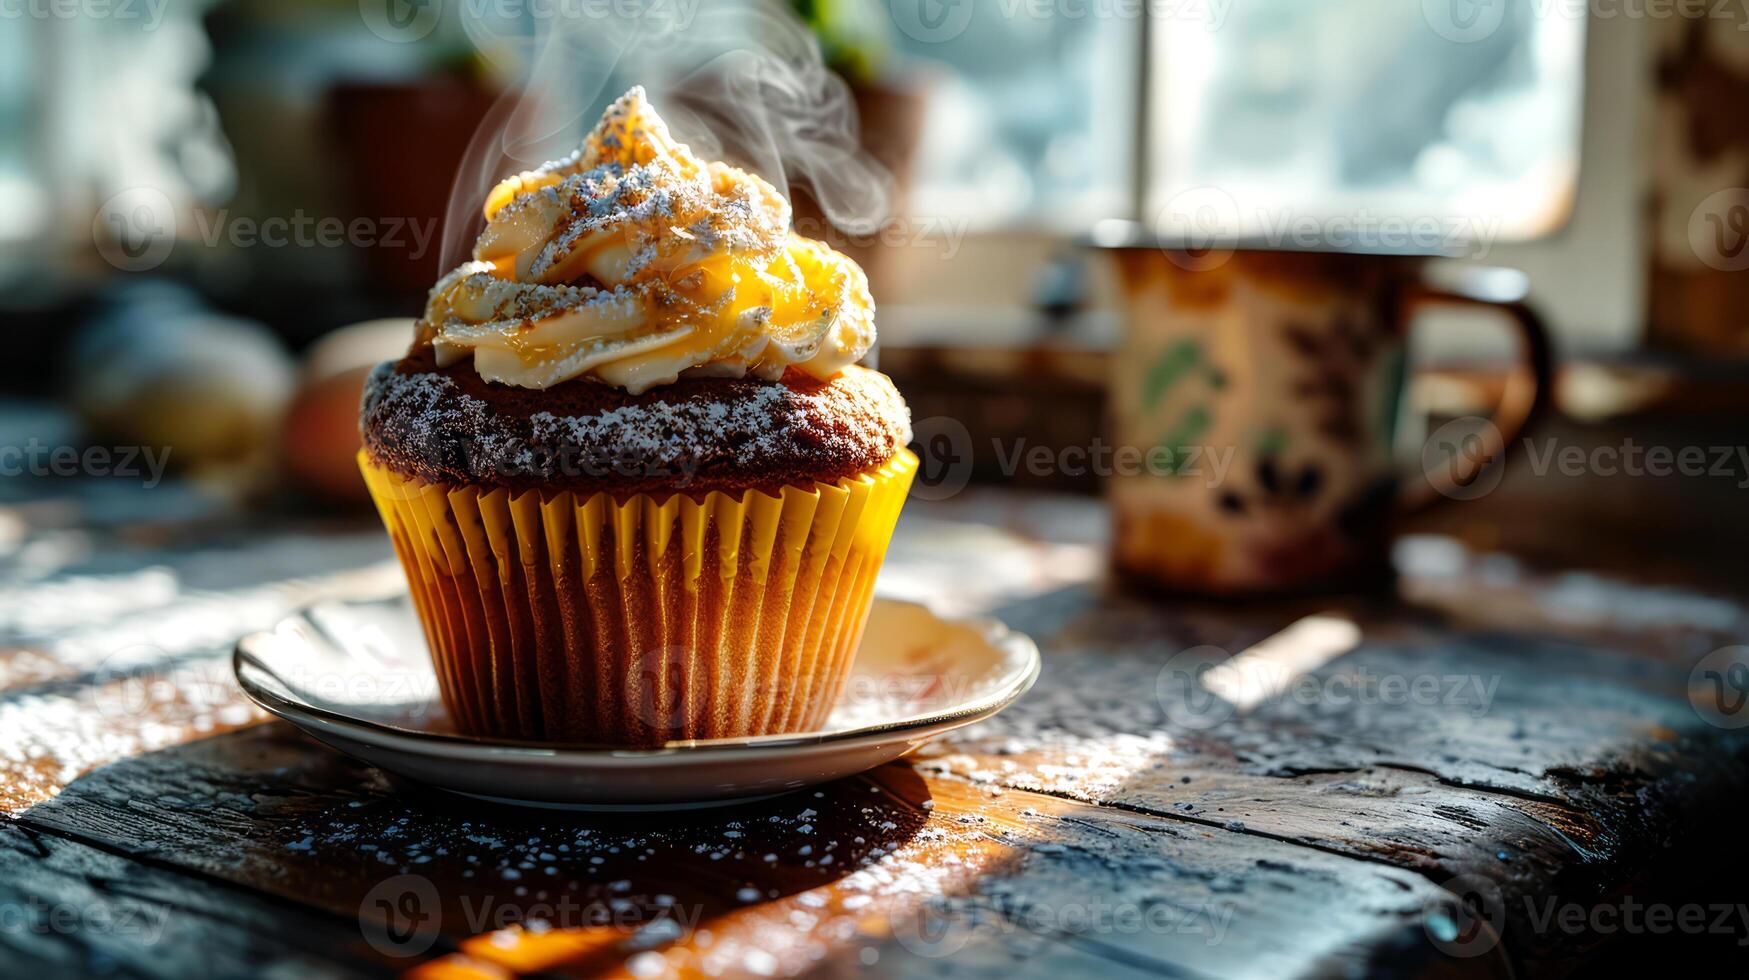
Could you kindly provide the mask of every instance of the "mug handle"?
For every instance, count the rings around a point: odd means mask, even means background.
[[[1418,478],[1407,481],[1398,505],[1401,516],[1422,512],[1439,502],[1462,498],[1448,489],[1467,487],[1492,467],[1502,465],[1525,430],[1545,415],[1552,402],[1553,353],[1546,328],[1540,315],[1527,303],[1527,278],[1509,269],[1469,268],[1458,282],[1446,288],[1422,282],[1411,284],[1400,300],[1400,322],[1410,325],[1417,311],[1432,306],[1478,307],[1502,312],[1518,333],[1521,368],[1508,383],[1500,405],[1478,435],[1479,445],[1451,457],[1452,472],[1436,486],[1433,474],[1422,471]],[[1529,387],[1514,382],[1528,375]]]

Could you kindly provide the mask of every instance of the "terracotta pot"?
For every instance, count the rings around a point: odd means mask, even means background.
[[[441,77],[403,83],[342,83],[331,89],[327,109],[350,194],[354,217],[371,220],[387,231],[391,221],[419,222],[423,245],[403,233],[400,245],[387,244],[365,250],[370,272],[386,290],[421,295],[443,272],[438,267],[443,227],[453,180],[474,133],[500,93],[463,78]]]

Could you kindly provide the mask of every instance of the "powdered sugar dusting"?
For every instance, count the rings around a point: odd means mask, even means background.
[[[867,371],[858,377],[867,382],[807,390],[776,382],[761,385],[749,394],[744,384],[725,390],[725,397],[650,401],[577,417],[539,411],[524,420],[501,412],[463,390],[441,373],[402,373],[385,363],[368,380],[364,412],[367,441],[394,447],[396,460],[408,460],[416,476],[436,482],[516,477],[548,481],[607,474],[657,477],[679,489],[725,469],[743,470],[764,460],[775,467],[849,458],[887,460],[910,440],[909,415],[897,393],[882,377]],[[586,467],[611,463],[611,470],[595,473]]]
[[[520,472],[534,465],[533,447],[498,431],[487,403],[461,393],[449,379],[437,374],[398,374],[391,362],[379,365],[367,382],[363,423],[367,441],[374,436],[438,470],[472,458],[493,473]]]
[[[716,376],[778,378],[792,365],[818,378],[830,378],[865,355],[874,341],[873,303],[863,271],[824,244],[793,234],[790,204],[776,188],[755,174],[700,157],[675,140],[638,87],[610,106],[577,154],[510,178],[494,188],[486,203],[487,226],[474,244],[473,262],[443,278],[428,300],[418,342],[434,344],[446,365],[471,356],[482,380],[524,388],[543,389],[586,375],[637,395],[706,367]]]

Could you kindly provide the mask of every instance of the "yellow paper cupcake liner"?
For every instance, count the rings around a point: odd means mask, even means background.
[[[840,693],[871,604],[875,579],[918,462],[903,449],[885,465],[837,482],[767,493],[637,496],[554,494],[435,484],[397,474],[360,453],[360,467],[400,558],[431,650],[442,696],[459,729],[476,734],[550,741],[648,745],[670,740],[805,731],[820,728]]]

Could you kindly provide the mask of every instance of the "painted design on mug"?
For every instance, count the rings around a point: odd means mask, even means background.
[[[1287,321],[1282,326],[1282,335],[1292,353],[1306,363],[1307,370],[1293,388],[1295,396],[1312,404],[1317,415],[1316,426],[1319,432],[1340,445],[1356,446],[1368,435],[1357,384],[1377,363],[1385,338],[1384,333],[1376,323],[1368,323],[1349,313],[1343,313],[1321,331],[1299,321]]]
[[[1179,475],[1195,458],[1193,452],[1212,427],[1215,417],[1210,403],[1227,387],[1226,373],[1210,361],[1200,340],[1186,338],[1169,345],[1149,365],[1141,384],[1140,417],[1153,414],[1164,398],[1183,383],[1199,381],[1206,387],[1209,400],[1194,402],[1172,420],[1155,442],[1155,447],[1169,451],[1171,461],[1163,475]]]
[[[1323,484],[1323,468],[1316,462],[1308,462],[1302,467],[1296,468],[1282,462],[1276,453],[1259,455],[1253,467],[1258,499],[1250,499],[1232,488],[1220,490],[1218,501],[1221,510],[1230,514],[1242,515],[1260,508],[1271,508],[1279,510],[1303,510],[1315,498]]]
[[[1285,433],[1277,428],[1261,437],[1259,453],[1248,474],[1249,486],[1230,485],[1218,490],[1217,505],[1223,515],[1235,522],[1234,535],[1239,548],[1264,581],[1287,583],[1333,574],[1347,565],[1369,542],[1379,507],[1389,507],[1395,489],[1391,480],[1382,480],[1330,508],[1319,507],[1320,497],[1329,485],[1324,464],[1316,459],[1294,464],[1276,447],[1285,442]]]

